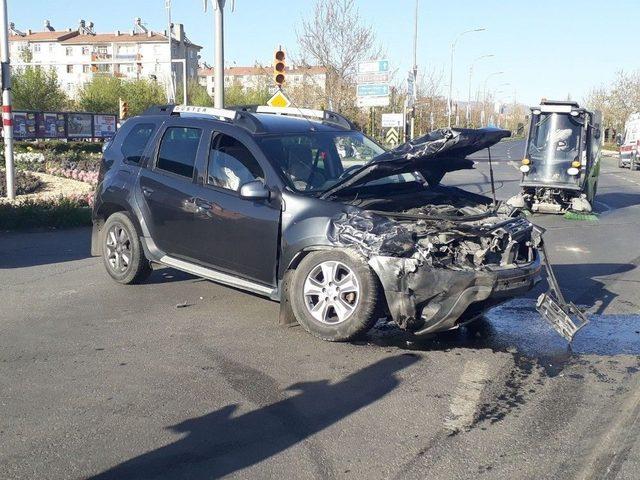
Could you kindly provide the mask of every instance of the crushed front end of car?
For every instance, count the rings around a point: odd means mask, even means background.
[[[570,341],[587,320],[578,308],[564,300],[544,252],[543,230],[530,222],[516,209],[461,189],[438,185],[445,172],[469,167],[469,154],[497,143],[506,134],[493,130],[442,130],[390,153],[377,165],[369,166],[369,176],[361,174],[362,182],[369,178],[380,178],[383,174],[416,171],[430,184],[420,191],[397,194],[368,195],[363,188],[345,202],[353,207],[333,219],[329,227],[328,238],[337,246],[357,250],[376,273],[382,285],[390,315],[400,328],[422,335],[456,328],[479,317],[488,309],[512,298],[524,295],[540,281],[542,271],[545,266],[551,290],[539,298],[538,310],[558,333]],[[394,164],[402,167],[394,170]]]

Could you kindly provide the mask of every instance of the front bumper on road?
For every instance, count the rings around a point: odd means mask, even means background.
[[[370,258],[369,263],[381,280],[390,312],[394,320],[400,327],[420,335],[453,329],[475,318],[488,309],[504,301],[528,292],[540,280],[541,262],[539,257],[527,264],[476,271],[456,270],[419,266],[414,259],[378,256]]]

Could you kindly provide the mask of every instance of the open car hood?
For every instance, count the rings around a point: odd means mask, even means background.
[[[431,132],[419,138],[401,145],[394,149],[377,156],[347,177],[337,183],[323,193],[321,198],[326,198],[339,192],[378,179],[397,174],[416,172],[421,173],[431,185],[437,185],[447,172],[473,168],[474,161],[465,158],[473,153],[489,147],[497,143],[502,139],[511,136],[511,131],[493,128],[481,129],[442,129]]]

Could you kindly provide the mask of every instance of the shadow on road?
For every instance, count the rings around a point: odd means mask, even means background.
[[[168,428],[174,432],[187,434],[182,439],[129,460],[91,478],[95,480],[114,479],[176,478],[203,479],[219,478],[258,463],[287,449],[390,393],[400,383],[395,374],[418,361],[419,357],[413,354],[405,354],[381,360],[333,384],[327,381],[305,382],[292,385],[286,389],[296,393],[273,404],[233,417],[238,407],[235,403],[200,417],[193,418]]]
[[[91,228],[78,228],[66,230],[56,230],[44,232],[13,232],[0,234],[0,268],[20,268],[79,260],[90,257]]]
[[[640,204],[640,193],[608,192],[605,193],[596,194],[595,200],[596,206],[599,201],[612,209],[620,209]]]

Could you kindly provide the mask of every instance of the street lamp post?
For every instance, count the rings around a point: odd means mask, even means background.
[[[448,127],[451,128],[452,104],[453,78],[454,64],[454,60],[455,48],[458,41],[462,36],[469,33],[485,31],[487,28],[478,28],[476,29],[468,30],[460,33],[454,40],[451,45],[450,73],[449,85],[448,106]]]
[[[466,111],[466,126],[469,127],[471,126],[470,115],[470,109],[472,90],[472,81],[474,65],[479,61],[486,58],[494,57],[494,54],[487,54],[476,58],[471,64],[469,70],[469,78],[468,95],[468,99]]]
[[[481,126],[484,126],[485,121],[486,117],[486,113],[487,89],[487,84],[489,79],[494,76],[504,74],[503,70],[498,72],[493,72],[486,77],[484,82],[483,93],[483,102],[482,117]]]

